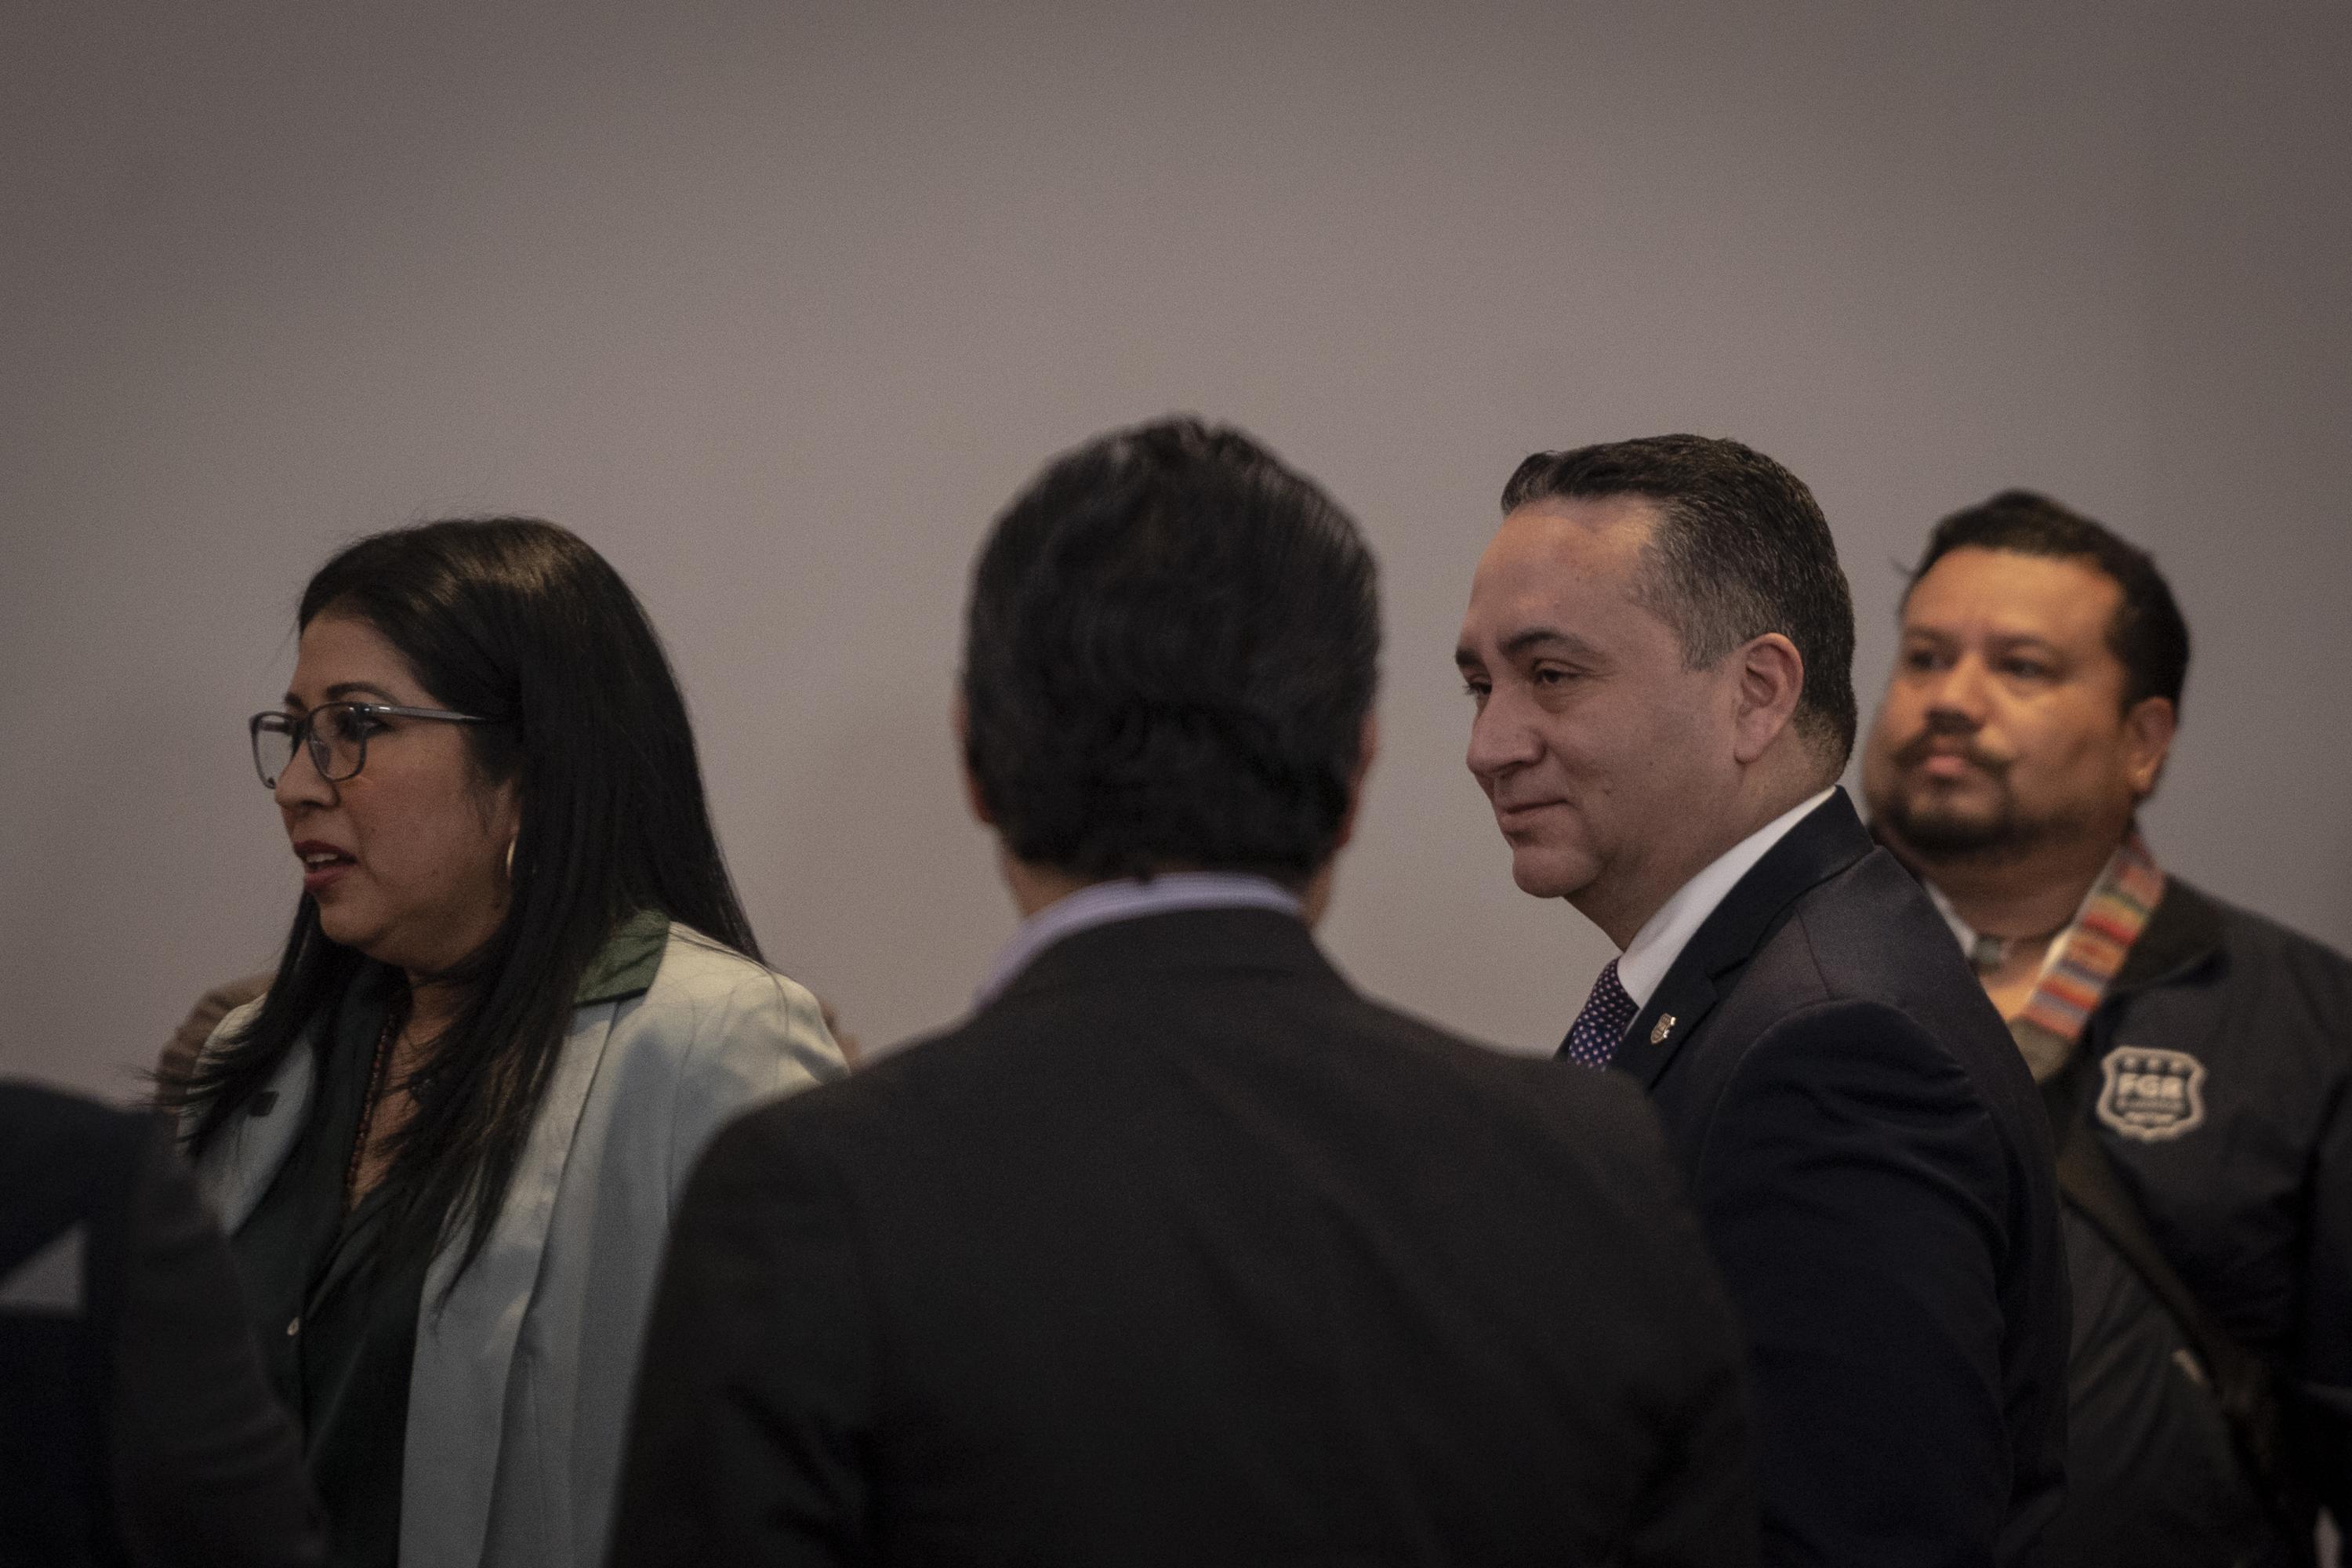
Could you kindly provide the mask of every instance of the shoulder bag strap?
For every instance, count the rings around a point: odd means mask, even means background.
[[[2238,1453],[2266,1508],[2290,1540],[2299,1531],[2283,1453],[2282,1415],[2275,1378],[2268,1364],[2237,1342],[2181,1279],[2152,1237],[2142,1213],[2081,1105],[2082,1069],[2079,1059],[2071,1074],[2074,1092],[2065,1097],[2065,1120],[2058,1124],[2057,1174],[2063,1194],[2133,1268],[2178,1323],[2231,1432]]]

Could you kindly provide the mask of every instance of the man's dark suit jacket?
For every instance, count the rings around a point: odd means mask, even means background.
[[[159,1121],[31,1086],[0,1084],[0,1565],[171,1564],[177,1568],[268,1568],[320,1562],[324,1542],[293,1425],[268,1395],[226,1247]]]
[[[1258,909],[1158,913],[1076,932],[1052,946],[966,1024],[852,1077],[746,1115],[714,1141],[684,1197],[649,1331],[612,1559],[618,1564],[723,1564],[1729,1563],[1753,1560],[1755,1518],[1739,1374],[1740,1342],[1649,1111],[1629,1084],[1486,1052],[1359,997],[1292,917]]]
[[[2061,1500],[2069,1323],[2047,1115],[2019,1052],[1926,894],[1895,860],[1872,842],[1842,789],[1777,843],[1698,929],[1632,1026],[1612,1064],[1648,1088],[1687,1177],[1702,1226],[1748,1334],[1767,1562],[1899,1567],[2031,1563],[2032,1542]]]

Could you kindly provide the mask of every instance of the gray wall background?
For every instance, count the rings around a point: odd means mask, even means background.
[[[1501,479],[1528,449],[1676,428],[1740,436],[1810,479],[1837,530],[1863,619],[1860,684],[1874,695],[1889,654],[1897,573],[1935,516],[2011,482],[2044,487],[2157,549],[2199,638],[2183,737],[2150,828],[2173,868],[2342,946],[2352,945],[2343,500],[2352,380],[2352,10],[2340,5],[1001,6],[347,3],[85,7],[5,0],[0,43],[0,1068],[121,1095],[197,990],[269,957],[297,893],[293,864],[244,754],[241,721],[283,689],[299,585],[334,544],[365,530],[452,511],[533,510],[577,528],[632,580],[667,636],[695,708],[723,836],[769,952],[877,1044],[951,1018],[1013,922],[983,834],[962,814],[946,728],[961,586],[987,519],[1045,456],[1107,425],[1182,407],[1244,423],[1321,479],[1363,520],[1387,571],[1386,748],[1327,936],[1365,987],[1517,1049],[1550,1047],[1609,950],[1570,910],[1523,899],[1461,756],[1468,722],[1449,649]]]

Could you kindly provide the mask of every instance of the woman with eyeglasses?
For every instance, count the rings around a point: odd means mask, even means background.
[[[600,1562],[638,1345],[673,1206],[700,1146],[735,1111],[843,1072],[841,1056],[810,993],[765,967],[715,843],[684,702],[652,627],[619,575],[578,537],[542,521],[442,521],[367,537],[328,561],[301,596],[297,664],[283,708],[250,721],[255,764],[279,809],[303,889],[269,990],[217,1027],[178,1099],[189,1149],[221,1214],[277,1390],[298,1415],[339,1564],[567,1564]]]

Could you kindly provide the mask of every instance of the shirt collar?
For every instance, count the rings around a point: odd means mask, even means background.
[[[2155,864],[2135,826],[2084,895],[2067,923],[2049,937],[2041,973],[2046,973],[2095,899],[2115,882],[2124,868],[2136,861]],[[1917,879],[1952,932],[1964,956],[1975,965],[1982,935],[1969,924],[1938,886],[1923,875]],[[1990,939],[1997,944],[2010,939]]]
[[[1979,934],[1960,917],[1952,902],[1935,883],[1921,877],[1920,881],[1937,910],[1948,925],[1965,956],[1973,955]]]
[[[991,1002],[1048,946],[1082,930],[1148,915],[1180,910],[1228,908],[1262,908],[1297,916],[1301,910],[1300,897],[1264,876],[1233,872],[1174,872],[1157,875],[1148,879],[1118,879],[1089,885],[1054,902],[1024,920],[998,957],[975,996],[976,1007]]]
[[[1763,857],[1806,816],[1835,795],[1834,784],[1805,799],[1735,845],[1679,888],[1633,937],[1618,960],[1617,978],[1638,1009],[1645,1006],[1680,953],[1712,912]]]
[[[665,951],[670,925],[669,918],[657,909],[638,911],[621,922],[583,973],[573,997],[574,1006],[622,1000],[648,991],[657,972]]]

